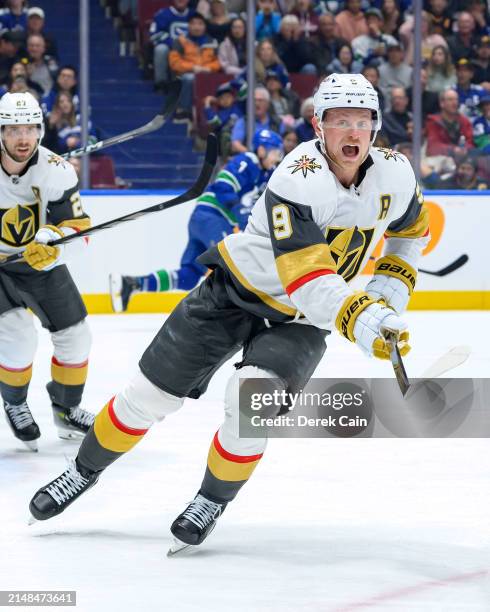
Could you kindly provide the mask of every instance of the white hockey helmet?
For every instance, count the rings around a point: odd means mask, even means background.
[[[6,93],[0,99],[0,127],[11,125],[39,125],[40,131],[40,137],[39,141],[44,137],[44,124],[42,111],[36,99],[32,94],[26,92],[24,93]]]
[[[372,111],[373,117],[373,131],[371,139],[372,144],[382,124],[381,112],[379,108],[378,94],[370,82],[362,74],[338,74],[334,73],[325,78],[320,84],[314,96],[314,113],[320,123],[323,120],[325,112],[330,109],[341,108],[366,108]]]

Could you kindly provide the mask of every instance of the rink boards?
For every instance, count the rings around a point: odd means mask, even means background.
[[[490,226],[490,192],[438,192],[425,193],[431,216],[431,241],[424,254],[420,267],[430,271],[440,270],[465,253],[470,259],[462,267],[443,277],[419,273],[416,291],[410,305],[410,309],[490,309],[490,282],[487,265],[489,258],[487,249],[490,239],[487,230]],[[177,267],[187,240],[187,222],[194,205],[190,202],[163,212],[147,215],[136,221],[120,225],[93,236],[85,256],[70,264],[70,268],[91,313],[111,313],[108,291],[108,276],[111,271],[132,275],[145,274],[162,267],[171,268]],[[83,205],[94,225],[172,198],[175,192],[161,191],[83,191]],[[129,312],[169,312],[185,294],[180,292],[164,294],[140,294],[132,299]],[[356,285],[363,286],[372,272],[373,262],[367,264],[361,277],[356,280]],[[375,254],[381,253],[382,244],[376,247]]]

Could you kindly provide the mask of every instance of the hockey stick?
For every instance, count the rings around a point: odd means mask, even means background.
[[[468,262],[469,258],[468,254],[462,254],[461,256],[445,267],[439,270],[434,271],[428,270],[421,268],[418,269],[418,273],[419,272],[430,275],[441,277],[445,276],[455,271],[461,267]],[[374,261],[376,258],[372,256],[369,259]]]
[[[86,237],[126,222],[135,220],[147,214],[159,212],[199,197],[205,189],[212,175],[217,160],[218,152],[217,140],[215,134],[209,134],[207,141],[207,146],[205,154],[205,159],[198,178],[194,184],[184,193],[170,200],[156,204],[147,208],[124,215],[118,218],[107,221],[73,234],[48,242],[48,245],[53,246],[66,243],[74,239]],[[0,267],[7,264],[23,260],[23,252],[19,252],[8,257],[4,260],[0,262]]]
[[[402,359],[398,346],[398,334],[391,332],[391,333],[387,330],[384,335],[390,351],[390,358],[397,381],[402,394],[404,398],[410,387],[410,384]]]
[[[470,346],[461,345],[453,348],[443,355],[422,374],[420,378],[427,379],[436,378],[457,367],[466,361],[471,352]]]
[[[68,152],[61,156],[65,160],[84,156],[111,146],[120,144],[134,138],[148,134],[162,127],[169,117],[175,111],[180,95],[182,86],[181,81],[175,81],[170,86],[170,90],[162,110],[151,121],[140,127],[125,133],[105,139],[78,149]]]

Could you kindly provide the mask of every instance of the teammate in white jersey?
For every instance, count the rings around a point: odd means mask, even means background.
[[[29,505],[34,518],[44,520],[62,512],[72,501],[96,482],[101,471],[140,440],[152,424],[178,409],[186,397],[199,398],[219,366],[243,348],[243,356],[225,390],[225,419],[211,443],[204,478],[196,497],[170,527],[179,547],[200,544],[213,528],[219,516],[254,471],[266,447],[266,438],[239,438],[238,426],[240,378],[261,378],[271,391],[299,392],[312,375],[325,350],[325,337],[335,328],[368,355],[388,359],[387,332],[397,334],[402,355],[408,351],[408,333],[401,315],[414,288],[418,258],[428,239],[428,217],[409,162],[403,155],[370,147],[382,123],[376,91],[362,75],[332,75],[322,82],[314,98],[316,139],[296,147],[279,165],[257,203],[244,233],[228,236],[199,259],[214,272],[175,309],[139,361],[140,373],[102,409],[82,443],[77,457],[62,475],[37,492]],[[383,233],[387,238],[384,256],[377,261],[375,273],[364,292],[354,292],[347,283],[360,272]]]
[[[85,319],[87,313],[80,295],[64,263],[68,255],[83,248],[84,240],[77,245],[50,247],[47,242],[90,226],[90,219],[83,211],[75,172],[71,165],[40,145],[44,130],[42,112],[35,98],[29,93],[7,93],[0,99],[0,219],[0,259],[24,250],[24,260],[0,267],[0,390],[7,420],[15,436],[35,451],[40,433],[26,402],[37,341],[31,310],[50,333],[54,349],[51,370],[52,379],[47,386],[53,409],[54,419],[61,438],[82,437],[93,422],[93,416],[79,407],[87,372],[90,335]]]

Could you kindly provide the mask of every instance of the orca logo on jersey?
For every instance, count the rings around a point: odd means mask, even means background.
[[[328,227],[326,231],[325,237],[337,267],[337,273],[341,275],[346,282],[355,277],[360,271],[360,267],[374,235],[374,228],[360,228],[356,227],[347,228]]]
[[[0,220],[1,234],[0,238],[1,242],[13,247],[17,247],[24,246],[33,240],[36,233],[39,228],[39,216],[40,212],[39,203],[37,202],[33,204],[18,205],[12,208],[0,210]]]

